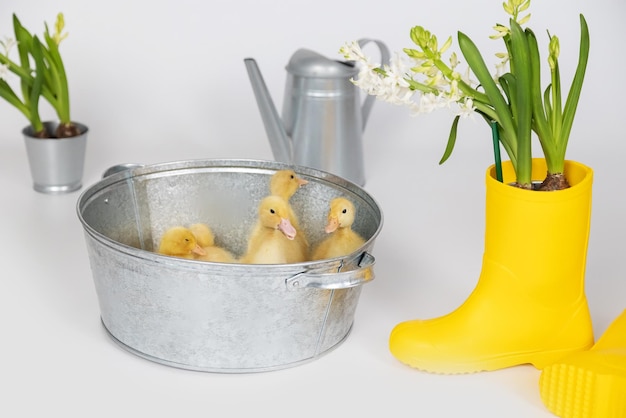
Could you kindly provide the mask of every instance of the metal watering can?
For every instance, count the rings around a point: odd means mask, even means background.
[[[292,56],[286,67],[288,73],[284,95],[282,118],[280,118],[255,60],[251,58],[244,59],[256,99],[275,160],[285,163],[311,167],[337,175],[361,186],[365,183],[363,156],[362,134],[376,96],[368,96],[361,101],[358,88],[350,80],[359,74],[354,62],[333,60],[307,49],[299,49]],[[380,41],[371,39],[361,39],[357,42],[362,47],[371,42],[375,43],[380,51],[382,64],[389,62],[389,52],[385,44]]]

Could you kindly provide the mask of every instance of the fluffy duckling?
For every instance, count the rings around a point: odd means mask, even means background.
[[[205,253],[204,255],[196,255],[195,259],[203,261],[226,263],[236,263],[236,257],[229,251],[215,244],[215,237],[212,231],[208,225],[201,223],[191,224],[189,228],[195,236],[198,243],[201,246]]]
[[[165,255],[189,259],[193,259],[197,256],[201,256],[206,254],[202,247],[198,244],[197,240],[192,231],[187,228],[180,226],[169,228],[162,236],[159,244],[158,253]]]
[[[299,188],[307,184],[308,181],[297,176],[294,170],[278,170],[270,179],[270,194],[273,195],[279,196],[288,201],[296,192]]]
[[[251,264],[281,264],[302,262],[306,260],[306,255],[295,239],[297,232],[289,220],[289,211],[287,202],[281,197],[271,195],[264,198],[258,206],[258,219],[250,235],[246,252],[241,258],[239,262]]]
[[[352,225],[355,218],[355,209],[353,203],[349,200],[342,197],[334,198],[330,203],[330,207],[327,218],[327,224],[325,228],[325,232],[330,235],[323,240],[314,250],[312,256],[312,260],[318,260],[339,257],[349,254],[361,247],[366,242],[359,234],[352,230]]]
[[[270,195],[280,196],[288,203],[289,219],[291,223],[297,232],[295,239],[301,247],[304,253],[308,255],[309,249],[309,243],[306,235],[299,224],[299,219],[290,203],[290,200],[300,187],[308,184],[308,181],[297,176],[294,170],[286,169],[284,170],[279,170],[270,178]]]
[[[200,246],[203,247],[211,246],[215,244],[215,238],[213,233],[209,226],[203,223],[197,223],[189,226],[189,228],[196,238],[197,241]]]

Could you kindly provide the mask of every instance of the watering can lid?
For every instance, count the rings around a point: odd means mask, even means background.
[[[308,49],[298,49],[292,56],[286,67],[287,71],[292,74],[305,77],[328,78],[348,78],[356,74],[358,71],[353,62],[345,61],[332,60]]]

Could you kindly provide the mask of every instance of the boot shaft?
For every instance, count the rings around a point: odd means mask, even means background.
[[[592,169],[576,162],[566,161],[565,173],[571,185],[569,189],[551,192],[525,190],[508,185],[516,179],[512,164],[508,162],[503,163],[503,183],[495,180],[495,167],[491,167],[487,172],[485,247],[485,259],[496,265],[502,265],[512,276],[522,278],[541,287],[544,295],[558,294],[563,295],[565,300],[575,300],[583,294],[584,278],[591,214],[591,194],[593,175]],[[545,159],[533,159],[533,179],[543,180],[547,172]]]
[[[523,190],[495,180],[495,168],[487,170],[487,211],[484,258],[478,283],[465,302],[449,314],[434,319],[406,321],[393,328],[389,341],[390,352],[399,360],[413,367],[437,373],[463,373],[497,369],[527,363],[542,368],[571,353],[590,349],[593,344],[593,330],[584,288],[585,263],[590,223],[592,171],[581,164],[568,161],[565,173],[572,187],[563,191],[545,192]],[[537,159],[534,163],[534,178],[541,180],[546,173],[545,162]],[[503,171],[506,183],[515,180],[511,163],[506,162]]]

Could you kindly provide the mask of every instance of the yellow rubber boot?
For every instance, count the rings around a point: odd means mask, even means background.
[[[486,219],[485,242],[482,268],[476,287],[464,303],[454,311],[442,317],[424,320],[412,320],[396,324],[389,338],[389,350],[400,361],[412,367],[434,373],[463,373],[494,370],[526,363],[542,368],[572,352],[585,350],[593,346],[593,330],[584,288],[584,279],[591,210],[592,169],[568,160],[564,171],[572,187],[561,191],[545,192],[523,190],[507,184],[516,180],[510,162],[503,163],[503,183],[495,180],[495,167],[489,167],[486,178]],[[543,180],[547,171],[544,159],[533,159],[533,180]]]
[[[541,398],[549,410],[558,416],[564,418],[626,418],[626,309],[610,326],[590,350],[572,354],[547,367],[542,371],[539,382]]]

